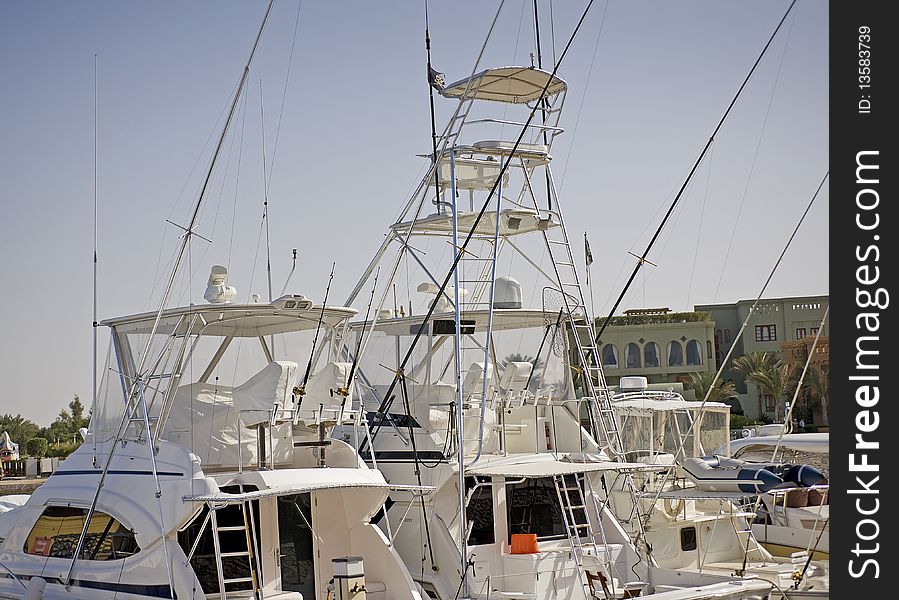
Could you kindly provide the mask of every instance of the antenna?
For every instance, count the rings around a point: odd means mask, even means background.
[[[270,237],[268,211],[268,189],[266,172],[265,133],[264,108],[263,87],[263,81],[261,76],[259,80],[260,100],[261,130],[262,167],[263,181],[264,207],[263,218],[265,222],[266,234],[266,253],[269,301],[273,301],[270,249]]]
[[[297,260],[297,248],[292,248],[292,266],[290,271],[286,279],[283,287],[281,291],[280,295],[283,296],[286,290],[290,280],[296,268]]]
[[[98,365],[97,352],[98,343],[97,336],[98,321],[97,313],[98,247],[98,56],[95,52],[94,59],[94,179],[93,202],[93,290],[92,323],[92,405],[90,417],[89,425],[94,434],[98,395],[97,369]],[[97,464],[97,444],[96,435],[92,435],[93,453],[92,465],[96,468]]]

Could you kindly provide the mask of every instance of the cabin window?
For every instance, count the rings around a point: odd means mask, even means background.
[[[69,559],[73,557],[88,515],[88,509],[64,506],[47,506],[33,527],[25,542],[23,550],[26,554]],[[95,510],[87,528],[85,540],[78,558],[82,560],[114,560],[123,559],[136,553],[140,550],[135,540],[134,532],[112,516]]]
[[[702,364],[702,349],[699,341],[694,339],[689,341],[686,346],[687,365],[693,366]]]
[[[687,551],[696,550],[697,546],[697,535],[695,527],[685,527],[680,529],[680,540],[682,551]]]
[[[466,518],[471,528],[471,534],[468,540],[469,545],[476,545],[491,544],[495,542],[494,525],[494,515],[492,485],[489,479],[485,481],[479,481],[473,477],[468,477],[466,481],[466,492],[471,495],[466,510]]]
[[[602,362],[603,366],[614,368],[618,368],[618,356],[617,347],[613,344],[607,344],[602,347],[601,354]]]
[[[626,358],[626,368],[641,368],[641,355],[639,346],[634,343],[628,343],[625,350]]]
[[[511,544],[511,534],[536,534],[539,540],[550,540],[567,539],[561,508],[553,479],[550,477],[525,479],[522,483],[514,483],[506,485],[507,501],[507,516],[509,536],[508,543]],[[569,489],[569,497],[573,506],[584,506],[582,488],[575,475],[565,475],[565,484]],[[587,524],[586,509],[573,509],[576,524]],[[578,528],[581,534],[586,536],[586,528]]]
[[[644,363],[647,368],[660,367],[660,354],[658,345],[654,342],[648,342],[644,348]]]
[[[679,341],[674,341],[669,342],[667,348],[667,362],[668,366],[683,366],[683,349]]]

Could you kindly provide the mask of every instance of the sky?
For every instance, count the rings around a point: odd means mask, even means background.
[[[6,323],[0,353],[0,414],[13,412],[47,425],[76,393],[87,402],[91,395],[95,96],[98,116],[98,311],[100,319],[154,309],[181,231],[195,203],[224,115],[266,8],[260,1],[131,2],[87,1],[0,2],[0,310]],[[175,304],[200,301],[211,265],[226,264],[241,296],[267,292],[261,218],[267,177],[273,286],[279,291],[291,267],[291,248],[300,253],[291,289],[321,301],[332,262],[337,262],[331,298],[346,298],[418,178],[430,147],[423,2],[325,2],[277,0],[251,70],[245,93],[202,209],[197,232],[213,241],[194,240],[175,290]],[[597,313],[609,311],[638,255],[789,3],[785,0],[595,1],[558,72],[570,85],[561,124],[566,130],[553,147],[553,167],[571,237],[590,236]],[[799,0],[721,130],[652,253],[653,267],[641,273],[620,309],[663,306],[685,311],[694,305],[755,298],[828,166],[828,3]],[[429,3],[433,65],[452,82],[469,74],[499,3],[467,1]],[[766,292],[769,297],[827,294],[828,196],[826,184]],[[533,2],[506,0],[482,60],[482,66],[529,65],[534,47]],[[539,1],[544,60],[560,52],[587,3]],[[438,129],[455,105],[437,97]],[[101,329],[99,347],[105,353],[107,331]]]

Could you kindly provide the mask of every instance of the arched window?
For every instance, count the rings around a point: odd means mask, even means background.
[[[23,550],[26,554],[71,559],[83,530],[89,509],[51,505],[44,509],[25,541]],[[139,548],[132,531],[113,517],[99,511],[95,511],[87,528],[87,533],[79,558],[83,560],[112,560],[123,559],[138,552]]]
[[[683,349],[679,341],[671,340],[667,346],[667,366],[683,366]]]
[[[658,367],[660,366],[660,354],[658,345],[654,342],[648,342],[644,348],[644,363],[647,368]]]
[[[725,344],[729,343],[731,340],[731,333],[729,329],[725,329],[724,332],[724,340]]]
[[[712,342],[708,340],[707,341],[707,358],[710,359],[713,357],[713,349]]]
[[[602,347],[601,354],[602,362],[603,366],[614,368],[618,368],[618,356],[617,347],[613,344],[607,344]]]
[[[639,346],[634,343],[627,343],[625,350],[626,368],[639,368],[642,366],[641,361],[641,354]]]
[[[698,340],[693,339],[688,342],[687,341],[686,350],[687,365],[702,365],[702,350],[701,345]]]

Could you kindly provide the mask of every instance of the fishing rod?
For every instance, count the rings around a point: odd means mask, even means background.
[[[337,262],[333,262],[329,278],[313,340],[312,346],[302,383],[298,386],[294,388],[294,393],[299,399],[297,405],[297,411],[298,413],[305,391],[305,387],[310,376],[320,331],[323,320],[335,268]]]
[[[639,259],[614,305],[595,336],[595,340],[599,340],[630,287],[656,241],[680,200],[720,129],[726,120],[735,104],[742,93],[795,4],[797,0],[793,0],[765,45],[722,116],[688,174],[651,239]]]
[[[365,335],[371,308],[372,306],[380,271],[380,267],[375,275],[372,288],[371,296],[368,304],[363,322],[363,326],[360,332],[355,351],[353,356],[353,360],[347,380],[346,388],[340,388],[337,392],[343,396],[343,400],[341,404],[341,416],[343,411],[359,362],[361,351],[362,341]],[[362,411],[361,398],[360,400],[360,411]]]
[[[475,233],[494,194],[510,164],[539,108],[539,101],[533,107],[507,157],[501,166],[498,175],[463,242],[456,253],[455,257],[438,291],[437,296],[443,295],[460,261]],[[401,375],[412,355],[415,347],[424,333],[425,327],[419,327],[392,381],[376,414],[377,423],[373,421],[369,428],[370,436],[372,442],[383,423],[385,411],[392,402],[392,393],[399,381]],[[594,1],[590,0],[573,31],[558,61],[555,65],[540,94],[541,99],[545,96],[586,17]],[[438,303],[433,302],[421,323],[429,323]]]

